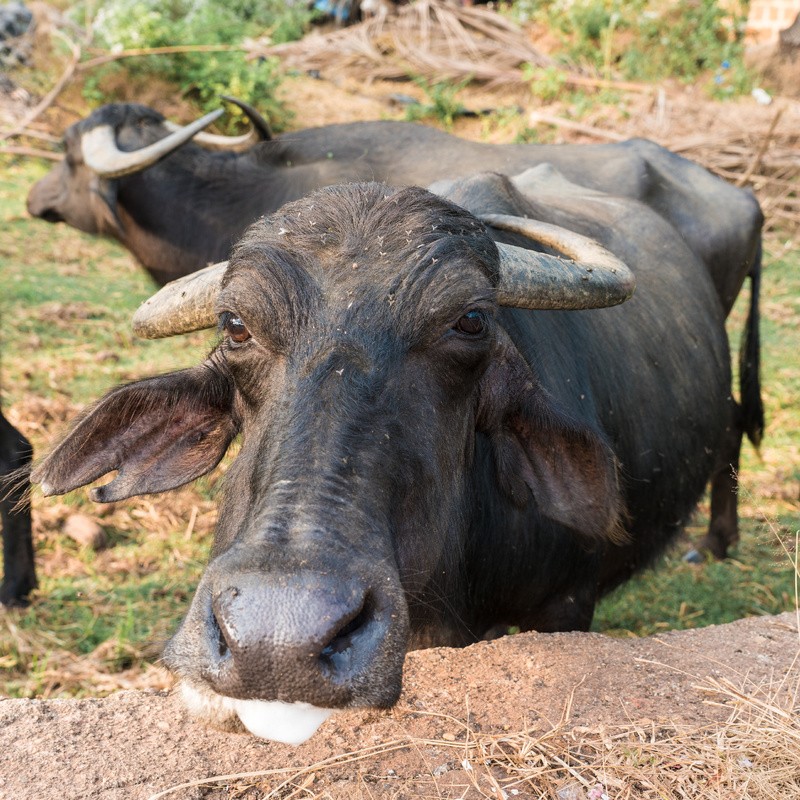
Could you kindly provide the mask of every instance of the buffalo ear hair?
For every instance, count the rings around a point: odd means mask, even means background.
[[[114,470],[119,472],[111,482],[92,490],[91,497],[98,502],[111,502],[136,495],[160,492],[182,485],[208,472],[218,464],[239,429],[233,414],[234,389],[229,377],[208,363],[201,366],[143,380],[112,390],[89,410],[64,439],[33,472],[32,482],[40,484],[45,495],[62,494],[89,483]]]
[[[497,479],[502,491],[521,509],[533,501],[540,514],[584,536],[620,542],[626,538],[622,527],[623,511],[616,458],[602,434],[583,423],[570,418],[539,383],[508,337],[481,380],[478,428],[488,435],[492,449]]]

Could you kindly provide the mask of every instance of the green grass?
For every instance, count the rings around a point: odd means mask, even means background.
[[[555,55],[560,62],[590,70],[603,77],[642,81],[677,79],[687,83],[701,79],[712,96],[719,100],[750,92],[753,76],[745,65],[742,38],[745,20],[733,6],[725,10],[719,0],[676,0],[670,3],[659,0],[576,0],[567,4],[553,0],[516,0],[505,7],[512,16],[521,22],[534,21],[562,39]],[[553,86],[545,71],[538,71],[545,85]]]
[[[157,658],[158,644],[168,637],[182,618],[208,555],[213,528],[216,475],[176,492],[104,506],[92,505],[83,489],[61,498],[34,497],[35,535],[40,584],[29,609],[0,614],[0,695],[51,696],[103,693],[122,686],[162,685],[149,665]],[[116,244],[28,218],[23,207],[28,188],[47,169],[35,162],[0,160],[0,259],[2,327],[3,406],[32,441],[37,452],[43,454],[78,409],[118,382],[197,363],[210,348],[214,335],[201,333],[160,342],[136,341],[129,332],[130,314],[155,288],[130,256]],[[766,258],[763,309],[764,382],[769,424],[761,458],[746,444],[742,466],[741,543],[729,562],[691,566],[679,560],[688,542],[599,604],[594,628],[626,636],[728,621],[744,615],[772,613],[795,607],[795,569],[783,546],[793,551],[800,507],[800,414],[796,402],[800,387],[800,257],[789,249],[780,256]],[[79,511],[97,518],[109,536],[110,546],[97,553],[83,549],[61,532],[65,517]],[[731,316],[730,331],[735,339],[744,322],[745,297]],[[701,537],[708,508],[702,507],[688,535],[695,540]],[[770,241],[768,250],[780,253],[779,242]]]

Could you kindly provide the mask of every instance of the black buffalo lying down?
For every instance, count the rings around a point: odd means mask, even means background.
[[[238,716],[258,735],[292,738],[261,718],[274,700],[300,704],[313,719],[297,739],[307,737],[329,708],[393,705],[400,693],[403,658],[408,647],[468,644],[510,625],[547,632],[589,628],[597,598],[652,561],[679,531],[697,503],[723,440],[729,411],[729,357],[722,310],[709,276],[670,223],[639,202],[570,185],[551,168],[541,166],[513,180],[487,173],[445,187],[447,200],[421,189],[358,183],[324,189],[255,224],[235,249],[229,265],[165,288],[143,311],[138,327],[151,335],[168,335],[220,322],[221,342],[201,366],[118,387],[97,403],[33,473],[46,495],[64,493],[118,469],[113,481],[92,491],[99,502],[172,489],[214,468],[237,433],[244,441],[227,477],[212,556],[184,622],[166,649],[165,660],[180,678],[194,710],[221,723]]]

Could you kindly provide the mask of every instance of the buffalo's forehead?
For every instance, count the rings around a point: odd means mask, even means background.
[[[146,106],[133,103],[112,103],[95,110],[87,117],[71,125],[65,133],[65,140],[79,142],[84,133],[101,126],[109,126],[125,141],[117,141],[121,147],[129,144],[133,147],[140,147],[165,135],[168,131],[163,125],[164,117],[158,112]]]
[[[331,187],[283,208],[280,212],[255,224],[235,249],[219,303],[253,319],[292,316],[294,324],[325,315],[351,319],[364,312],[377,324],[376,315],[415,331],[425,319],[436,323],[439,317],[448,317],[470,303],[491,301],[497,268],[497,249],[480,221],[459,208],[421,189],[395,190],[375,183]]]

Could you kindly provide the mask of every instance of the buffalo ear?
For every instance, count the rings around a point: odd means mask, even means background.
[[[587,425],[566,415],[538,382],[510,339],[504,335],[505,341],[481,380],[478,428],[489,436],[498,480],[501,488],[518,507],[523,507],[532,499],[542,515],[585,536],[619,541],[625,538],[622,526],[623,510],[615,456],[603,436]]]
[[[92,205],[96,216],[100,223],[98,227],[99,231],[104,234],[111,234],[121,239],[124,235],[124,227],[119,217],[118,210],[118,182],[97,178],[96,176],[92,179],[91,190],[96,199]]]
[[[88,411],[58,446],[33,472],[32,482],[40,484],[45,495],[62,494],[89,483],[114,470],[119,472],[112,482],[91,490],[92,500],[110,502],[141,494],[160,492],[182,485],[208,472],[218,464],[239,429],[232,412],[234,391],[231,380],[208,362],[201,366],[140,381],[112,390]]]

